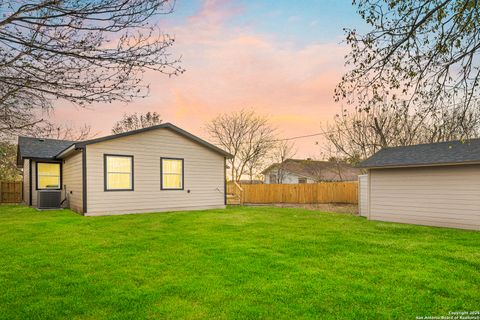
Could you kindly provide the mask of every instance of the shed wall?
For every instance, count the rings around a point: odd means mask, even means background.
[[[384,169],[370,169],[370,219],[396,222],[435,226],[480,230],[480,165],[464,165],[462,166],[449,166],[410,168]]]

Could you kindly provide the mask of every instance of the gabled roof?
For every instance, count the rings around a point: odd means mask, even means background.
[[[28,158],[55,159],[62,158],[58,156],[70,148],[77,149],[82,148],[87,145],[140,133],[163,128],[170,130],[220,154],[229,158],[233,156],[229,153],[182,129],[177,127],[170,123],[166,123],[158,125],[108,136],[98,138],[79,142],[63,140],[47,139],[28,137],[19,137],[18,145],[17,164],[21,164],[23,159]]]
[[[360,163],[358,167],[365,168],[377,168],[400,167],[428,166],[439,165],[447,165],[475,163],[480,163],[480,139],[472,139],[464,141],[455,141],[435,143],[423,144],[408,146],[384,148],[366,160]]]
[[[285,171],[292,173],[301,177],[309,178],[318,181],[352,181],[358,179],[358,175],[362,174],[361,170],[345,163],[339,163],[328,161],[320,161],[305,159],[287,159],[280,164],[276,163],[271,165],[262,172],[262,174],[268,174],[269,171],[276,170],[280,168]]]
[[[75,148],[81,148],[86,145],[105,141],[119,138],[131,135],[149,131],[163,128],[168,129],[193,141],[199,144],[225,156],[229,158],[233,156],[231,154],[212,144],[188,132],[170,123],[161,124],[145,128],[130,131],[118,134],[111,135],[94,139],[84,141],[75,143]]]
[[[74,141],[40,138],[18,136],[18,143],[17,164],[21,164],[22,159],[29,158],[54,159],[58,153],[72,145]]]

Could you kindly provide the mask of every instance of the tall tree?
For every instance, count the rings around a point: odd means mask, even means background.
[[[346,29],[346,39],[351,49],[346,58],[351,70],[345,74],[336,90],[336,99],[342,99],[367,111],[371,108],[380,105],[393,108],[404,107],[411,109],[445,112],[453,107],[460,111],[460,116],[466,116],[475,105],[479,93],[480,67],[480,7],[477,0],[354,0],[358,13],[372,29],[365,34],[360,34],[356,30]]]
[[[52,108],[55,101],[64,100],[80,106],[97,102],[129,101],[148,95],[148,85],[142,81],[143,74],[147,69],[170,75],[175,75],[183,72],[176,59],[171,57],[168,49],[174,44],[174,39],[161,32],[155,22],[158,15],[172,13],[174,0],[138,0],[124,1],[102,0],[19,0],[15,1],[0,2],[2,13],[0,20],[0,133],[6,133],[34,125],[41,121],[41,112]]]
[[[480,134],[480,110],[476,109],[469,110],[466,114],[462,109],[452,109],[442,112],[416,112],[403,108],[374,107],[367,111],[358,108],[353,111],[343,110],[342,114],[335,117],[333,123],[325,127],[324,131],[327,142],[325,152],[337,160],[344,160],[354,164],[372,155],[383,147],[402,146],[416,144],[466,139]]]
[[[270,123],[266,117],[256,114],[254,111],[242,110],[241,111],[222,114],[217,116],[206,124],[206,130],[215,143],[233,155],[233,158],[228,160],[228,164],[230,168],[230,178],[235,181],[239,181],[243,175],[248,173],[253,176],[253,171],[274,146],[275,129]]]
[[[112,133],[116,134],[143,128],[154,126],[162,123],[162,121],[159,114],[155,112],[148,112],[144,114],[132,113],[134,114],[124,114],[122,119],[114,124],[112,129]]]
[[[17,146],[10,142],[5,142],[1,141],[0,144],[0,181],[14,181],[21,180],[21,170],[17,168],[16,162]]]

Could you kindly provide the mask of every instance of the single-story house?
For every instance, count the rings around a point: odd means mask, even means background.
[[[372,220],[378,220],[414,224],[480,230],[480,139],[425,144],[402,147],[393,147],[383,149],[358,165],[368,170],[368,174],[360,179],[360,213]]]
[[[325,181],[355,181],[358,179],[358,175],[362,174],[362,170],[354,167],[346,163],[329,161],[318,161],[310,159],[287,159],[280,163],[274,163],[262,171],[265,184],[291,184],[314,183]]]
[[[19,137],[18,144],[17,165],[23,169],[24,193],[24,202],[28,205],[38,208],[67,207],[84,215],[99,215],[222,208],[226,206],[226,189],[225,162],[231,155],[223,150],[169,123],[80,142],[28,137]]]

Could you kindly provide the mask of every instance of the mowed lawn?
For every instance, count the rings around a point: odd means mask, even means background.
[[[368,221],[360,217],[295,209],[243,207],[218,210],[101,217],[83,217],[66,210],[40,212],[23,206],[0,206],[0,319],[149,319],[172,318],[201,319],[313,318],[354,319],[388,318],[413,319],[417,316],[447,315],[451,311],[472,311],[480,309],[480,232],[424,227]]]

